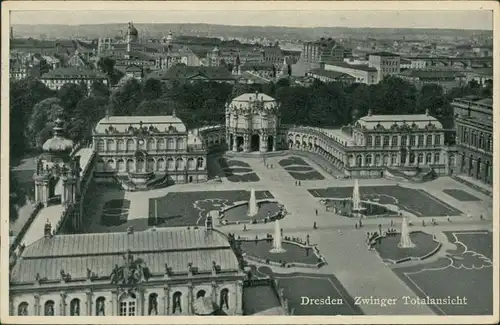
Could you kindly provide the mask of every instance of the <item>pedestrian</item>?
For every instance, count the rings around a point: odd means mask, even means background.
[[[358,229],[358,223],[356,221],[355,225],[355,229]]]
[[[244,223],[243,231],[247,231],[246,223],[245,225]]]
[[[483,214],[480,215],[480,220],[484,220]]]
[[[394,223],[392,219],[391,218],[390,225],[392,228],[394,224]]]
[[[451,219],[449,215],[447,216],[447,220],[450,224],[451,223]]]
[[[422,220],[422,226],[425,227],[425,220]]]
[[[318,215],[318,209],[315,209],[315,213],[317,217]]]
[[[359,227],[361,228],[363,226],[362,223],[361,218],[359,221]]]
[[[317,225],[316,220],[313,224],[313,229],[317,229]]]

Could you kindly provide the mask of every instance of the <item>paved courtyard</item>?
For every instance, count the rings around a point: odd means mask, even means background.
[[[395,229],[401,228],[399,218],[366,220],[363,229],[354,229],[354,220],[347,218],[332,218],[333,213],[326,210],[320,202],[320,197],[334,195],[341,197],[351,197],[353,180],[334,178],[311,159],[304,157],[300,158],[321,175],[324,179],[304,180],[299,187],[294,176],[279,163],[288,156],[267,157],[264,163],[262,158],[227,158],[243,162],[238,168],[251,169],[260,180],[255,182],[234,182],[222,175],[219,182],[210,182],[199,184],[181,184],[145,192],[126,192],[108,189],[97,194],[91,213],[94,217],[87,231],[125,231],[130,224],[138,230],[147,229],[156,217],[163,218],[161,226],[181,226],[201,224],[207,212],[235,201],[248,201],[250,189],[255,189],[258,200],[272,197],[284,205],[289,214],[280,224],[284,231],[284,236],[304,238],[309,234],[328,264],[319,269],[282,269],[283,273],[304,273],[319,277],[335,277],[351,297],[385,296],[390,297],[418,297],[419,294],[399,272],[404,268],[392,269],[382,261],[376,252],[368,251],[365,243],[366,231],[376,231],[379,222],[386,229],[392,219]],[[484,231],[490,229],[493,212],[492,198],[471,189],[465,185],[447,177],[442,177],[431,182],[414,184],[410,183],[398,184],[394,181],[385,179],[363,179],[359,180],[362,195],[373,195],[380,202],[394,202],[411,211],[420,219],[428,221],[432,218],[449,214],[454,222],[440,221],[440,225],[425,227],[438,233],[463,230],[475,230]],[[437,309],[422,305],[406,305],[399,303],[393,306],[361,305],[362,313],[369,315],[429,315],[439,313]],[[130,200],[126,224],[113,227],[103,227],[99,221],[104,210],[115,209],[112,203],[105,208],[106,202],[114,200]],[[260,237],[273,232],[273,223],[248,224],[246,233],[240,225],[229,225],[218,229],[243,236]],[[298,283],[304,295],[312,294],[321,295],[336,291],[323,284],[328,280],[318,280],[322,285],[307,286],[312,280],[289,279],[290,287]],[[458,189],[477,197],[479,201],[463,201],[444,192],[445,189]],[[295,314],[332,314],[331,310],[296,307]],[[479,283],[474,272],[461,272],[456,281]],[[433,286],[442,294],[456,294],[452,285]],[[423,284],[419,274],[426,274],[422,272],[409,276],[426,291],[430,284]],[[476,309],[480,313],[491,307],[478,297]],[[295,158],[287,167],[308,167]],[[467,241],[469,237],[459,235],[460,241],[470,247]],[[414,223],[411,231],[420,230],[418,224]],[[446,273],[429,278],[442,279]],[[346,306],[342,313],[353,313]],[[313,230],[312,224],[317,221],[318,229]],[[480,214],[484,215],[485,220],[478,219]],[[484,265],[479,272],[487,272]],[[465,216],[466,212],[470,212],[471,218]],[[444,310],[448,315],[454,311]],[[419,269],[408,269],[409,273]],[[485,297],[490,293],[485,289]],[[273,165],[272,169],[265,165]]]
[[[492,232],[478,231],[445,231],[444,233],[450,242],[456,246],[455,251],[448,251],[448,258],[442,258],[434,262],[410,267],[394,269],[395,273],[422,298],[426,296],[434,298],[459,297],[468,299],[465,304],[453,304],[429,305],[437,314],[446,315],[493,315],[493,298]]]

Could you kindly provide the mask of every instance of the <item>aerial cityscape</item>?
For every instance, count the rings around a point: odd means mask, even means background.
[[[198,20],[150,22],[128,13],[120,19],[86,20],[73,13],[74,23],[62,23],[64,14],[47,11],[44,15],[63,18],[39,24],[21,11],[11,14],[9,75],[10,89],[9,316],[197,316],[471,315],[493,315],[493,15],[486,11],[480,13],[490,28],[426,27],[290,27],[273,21],[237,26]],[[352,25],[357,13],[346,11],[344,19]],[[438,11],[427,17],[444,22]]]

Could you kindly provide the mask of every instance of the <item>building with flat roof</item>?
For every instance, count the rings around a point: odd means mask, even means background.
[[[58,68],[45,73],[41,77],[41,81],[50,89],[55,90],[59,90],[63,85],[67,83],[78,84],[82,84],[86,85],[89,90],[94,82],[100,82],[107,86],[109,83],[107,75],[99,71],[86,68],[76,67],[61,67],[63,68]]]
[[[393,53],[385,52],[377,52],[375,53],[370,53],[368,61],[370,66],[376,68],[378,72],[378,79],[379,81],[383,80],[386,76],[396,75],[400,73],[400,63],[401,59],[399,55]]]
[[[456,134],[456,144],[458,151],[458,172],[463,175],[473,178],[490,185],[493,185],[493,102],[492,98],[481,99],[470,97],[468,98],[455,99],[452,103],[454,109]]]
[[[301,55],[306,71],[319,68],[322,62],[343,62],[346,57],[352,55],[352,50],[348,50],[336,41],[331,38],[326,39],[322,37],[320,40],[309,42],[305,42],[303,45],[303,49]]]
[[[362,83],[370,85],[372,84],[376,84],[379,82],[377,69],[373,67],[366,65],[359,65],[349,64],[345,62],[324,62],[326,63],[322,66],[325,71],[329,71],[341,73],[351,76],[355,79],[354,83]]]

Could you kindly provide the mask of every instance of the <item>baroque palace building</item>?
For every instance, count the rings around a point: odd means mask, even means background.
[[[490,97],[486,99],[466,98],[456,99],[452,102],[455,115],[456,139],[458,150],[458,172],[462,175],[468,176],[487,184],[493,185],[493,101]]]
[[[96,164],[96,177],[100,180],[112,180],[115,176],[126,185],[144,186],[152,181],[172,183],[182,183],[203,182],[207,180],[206,152],[202,140],[195,134],[189,132],[183,122],[175,116],[175,111],[172,116],[108,116],[99,121],[93,132],[93,146],[98,157]]]
[[[245,276],[226,236],[213,228],[210,216],[205,227],[187,229],[177,227],[135,232],[54,235],[50,224],[45,225],[44,236],[24,249],[21,256],[10,272],[10,314],[20,316],[134,316],[157,315],[206,315],[214,310],[213,303],[226,315],[242,315],[242,289]]]

